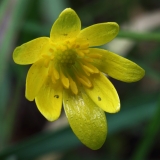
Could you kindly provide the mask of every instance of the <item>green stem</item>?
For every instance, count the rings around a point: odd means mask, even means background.
[[[123,38],[127,38],[140,41],[155,41],[160,42],[160,32],[156,33],[151,32],[153,33],[142,33],[127,31],[120,31],[117,37]]]

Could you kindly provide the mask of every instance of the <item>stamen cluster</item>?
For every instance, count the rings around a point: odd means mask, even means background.
[[[90,54],[89,49],[89,44],[87,40],[81,39],[78,39],[74,40],[69,40],[59,44],[59,43],[55,44],[51,42],[47,54],[41,55],[46,59],[44,60],[45,66],[50,69],[48,69],[48,74],[51,78],[53,83],[56,83],[57,80],[60,80],[62,83],[64,88],[69,89],[69,87],[74,94],[78,94],[78,90],[76,82],[77,83],[79,83],[89,88],[93,87],[92,86],[90,75],[93,74],[98,74],[99,70],[93,65],[91,63],[94,59],[95,58],[100,58],[100,55],[94,55]]]

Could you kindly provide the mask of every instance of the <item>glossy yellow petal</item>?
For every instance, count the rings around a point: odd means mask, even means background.
[[[62,12],[59,16],[57,20],[55,22],[52,27],[50,35],[52,41],[56,42],[58,41],[62,41],[70,38],[74,38],[79,34],[81,27],[81,23],[79,18],[75,11],[69,8],[68,8],[63,11]]]
[[[33,101],[35,97],[38,93],[46,78],[48,73],[48,68],[46,68],[44,64],[43,59],[40,59],[40,60],[33,64],[30,68],[27,75],[26,82],[26,90],[25,95],[28,100]]]
[[[88,95],[96,104],[98,106],[104,110],[105,111],[110,113],[114,113],[119,111],[120,109],[120,101],[117,92],[111,82],[101,73],[99,75],[95,75],[94,74],[92,84],[93,82],[93,88],[90,89],[86,87],[84,87],[84,89]]]
[[[20,46],[16,47],[16,48],[13,53],[13,59],[15,63],[24,65],[29,64],[31,64],[37,61],[40,57],[43,51],[43,49],[45,46],[45,45],[49,43],[49,38],[45,37],[41,37],[36,39],[35,39],[23,44]]]
[[[53,121],[59,118],[61,112],[62,104],[62,84],[58,81],[56,81],[56,84],[52,83],[52,81],[50,77],[48,77],[43,85],[40,90],[38,94],[35,98],[35,101],[39,110],[41,113],[47,120],[52,121]]]
[[[73,95],[70,90],[64,90],[63,95],[63,99],[64,109],[69,122],[71,127],[73,131],[83,144],[84,144],[88,147],[94,150],[98,149],[102,146],[105,141],[107,132],[107,124],[105,115],[103,110],[97,106],[96,105],[83,91],[79,91],[77,95]]]
[[[90,26],[82,30],[81,31],[78,37],[81,38],[87,39],[89,43],[89,46],[99,46],[104,44],[110,41],[115,38],[116,35],[118,34],[119,28],[118,24],[113,22],[108,22],[106,23],[101,23]]]
[[[100,49],[99,49],[93,48],[95,49],[90,49],[90,54],[94,54],[97,53],[103,56],[99,59],[96,59],[94,62],[97,68],[103,72],[114,78],[118,80],[120,80],[124,82],[134,82],[140,80],[145,75],[145,71],[139,66],[133,62],[116,54],[106,50]]]

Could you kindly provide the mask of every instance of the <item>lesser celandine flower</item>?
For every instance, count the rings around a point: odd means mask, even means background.
[[[117,34],[119,30],[118,24],[113,22],[103,23],[96,24],[81,30],[81,22],[74,10],[67,7],[59,16],[51,28],[50,37],[41,37],[28,42],[18,47],[14,51],[13,56],[14,62],[23,65],[32,64],[28,72],[26,80],[26,90],[25,95],[27,99],[31,101],[35,100],[37,107],[44,117],[50,121],[55,121],[60,115],[63,102],[64,109],[70,125],[73,131],[76,135],[85,145],[94,150],[100,148],[103,144],[106,138],[107,130],[107,124],[105,114],[104,112],[114,113],[120,111],[120,103],[118,95],[113,85],[103,73],[104,73],[116,79],[126,82],[134,82],[140,80],[144,75],[144,70],[136,64],[116,54],[106,50],[93,47],[102,45],[112,40]]]

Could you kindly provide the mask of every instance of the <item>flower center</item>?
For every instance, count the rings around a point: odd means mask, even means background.
[[[63,51],[57,51],[57,53],[55,54],[57,54],[55,58],[56,58],[57,62],[63,64],[74,64],[74,63],[76,59],[77,58],[76,53],[74,50],[70,49]]]
[[[44,60],[45,58],[44,63],[47,68],[49,68],[48,71],[48,75],[50,76],[53,83],[56,83],[57,80],[60,80],[64,88],[68,89],[70,88],[73,93],[76,94],[78,93],[78,89],[77,84],[81,84],[89,88],[93,87],[92,86],[90,75],[99,73],[99,70],[94,66],[90,63],[93,61],[94,57],[96,58],[100,55],[91,55],[89,52],[89,45],[87,41],[83,39],[76,39],[68,41],[68,40],[60,44],[59,43],[55,44],[51,43],[48,48],[49,48],[47,54],[46,51],[44,56],[43,54]]]
[[[75,64],[75,62],[79,59],[83,58],[86,55],[84,54],[89,52],[88,47],[89,45],[86,40],[85,42],[83,39],[83,41],[78,39],[79,40],[74,40],[66,41],[61,44],[56,44],[54,49],[54,56],[57,64],[65,65],[70,64]]]

